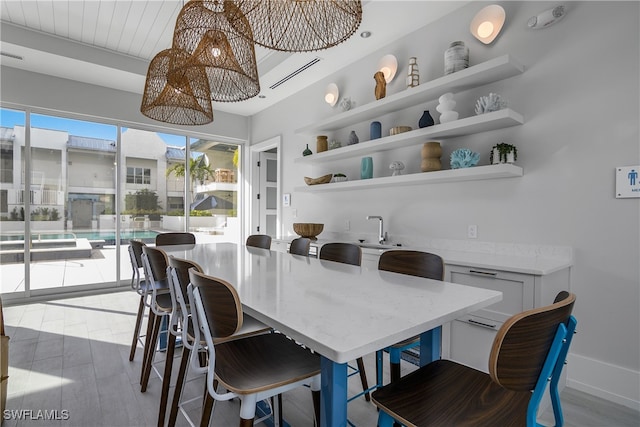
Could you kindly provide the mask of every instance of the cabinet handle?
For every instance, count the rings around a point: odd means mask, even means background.
[[[476,320],[472,319],[467,319],[468,322],[474,325],[475,325],[491,329],[495,329],[497,325],[495,324],[491,324],[480,322]]]
[[[495,272],[489,272],[474,270],[469,270],[469,273],[472,274],[484,276],[490,276],[494,277],[498,274]]]

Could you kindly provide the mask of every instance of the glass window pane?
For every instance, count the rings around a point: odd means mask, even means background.
[[[25,128],[26,116],[24,112],[6,109],[0,109],[0,252],[0,293],[25,292],[24,242],[25,224],[25,215],[24,186],[22,179],[25,164],[20,160],[24,152],[25,140]]]
[[[277,209],[277,188],[275,187],[267,187],[266,190],[267,191],[266,206],[267,209]]]
[[[207,139],[201,139],[191,138],[190,143],[191,154],[190,165],[190,185],[192,198],[190,220],[190,231],[204,234],[203,239],[210,241],[227,241],[239,243],[240,239],[240,225],[237,217],[238,189],[237,179],[238,171],[238,146]]]
[[[31,114],[31,160],[30,164],[31,188],[31,243],[32,247],[30,268],[31,276],[30,289],[52,288],[91,284],[116,285],[115,222],[112,217],[115,212],[116,155],[117,127],[110,125],[38,114]],[[52,247],[59,249],[51,252]]]

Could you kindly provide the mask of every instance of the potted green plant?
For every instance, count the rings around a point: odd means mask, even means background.
[[[336,182],[340,182],[347,181],[347,177],[345,174],[341,173],[337,173],[333,175],[333,181]]]
[[[513,164],[517,159],[517,148],[513,145],[502,142],[493,146],[490,155],[490,163],[493,164],[508,163]]]

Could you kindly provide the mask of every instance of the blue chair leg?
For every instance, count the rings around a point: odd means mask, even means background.
[[[376,384],[378,388],[383,386],[383,352],[382,350],[378,350],[377,352],[376,350]]]
[[[392,427],[394,423],[394,419],[388,414],[380,409],[378,419],[378,427]]]
[[[537,422],[537,414],[541,400],[548,384],[551,381],[553,373],[567,335],[567,329],[564,324],[560,324],[556,332],[555,336],[540,373],[527,409],[527,418],[526,423],[527,427],[535,427],[539,425]]]
[[[550,395],[554,413],[555,427],[562,427],[564,423],[563,413],[559,394],[558,385],[572,339],[575,333],[577,322],[575,318],[571,316],[568,323],[567,334],[554,369],[550,386]]]

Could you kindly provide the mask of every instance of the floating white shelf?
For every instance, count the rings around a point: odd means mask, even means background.
[[[458,92],[468,89],[504,79],[520,74],[524,71],[524,66],[511,56],[507,54],[468,68],[433,80],[388,96],[381,99],[319,121],[296,130],[296,134],[317,134],[321,132],[339,129],[355,123],[376,118],[388,113],[417,105],[422,102],[431,101],[448,92]]]
[[[498,164],[496,165],[479,166],[467,168],[454,169],[377,178],[362,180],[347,181],[334,183],[322,184],[294,188],[294,191],[315,193],[337,191],[356,190],[370,188],[382,188],[384,187],[442,183],[516,177],[523,177],[523,168],[512,164]]]
[[[359,156],[421,144],[431,139],[451,138],[504,128],[524,124],[524,118],[518,113],[508,108],[494,112],[461,119],[451,122],[432,126],[381,138],[339,148],[294,159],[295,163],[318,163]]]

